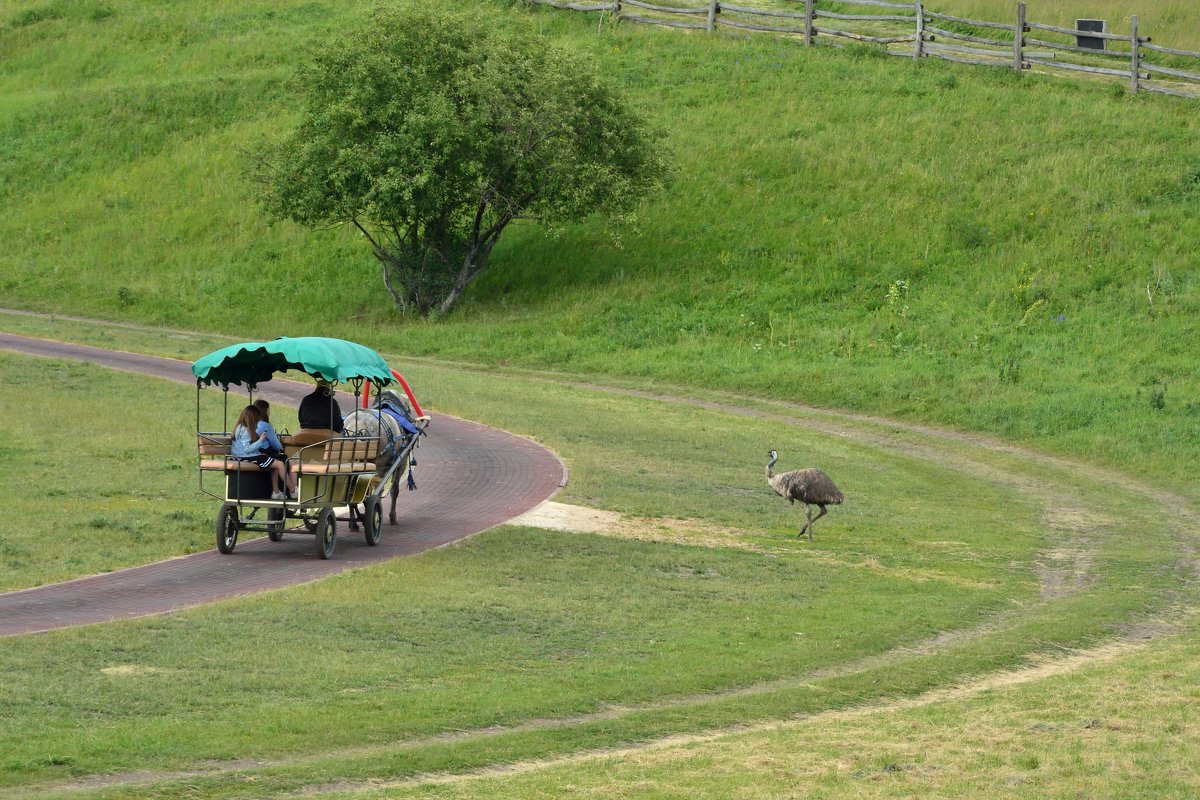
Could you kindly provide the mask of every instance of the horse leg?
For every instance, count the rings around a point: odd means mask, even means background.
[[[397,476],[393,481],[390,491],[390,505],[389,520],[390,524],[396,524],[396,506],[399,494],[399,477]]]

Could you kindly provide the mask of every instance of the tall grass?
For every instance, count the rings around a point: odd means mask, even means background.
[[[1129,35],[1131,16],[1138,15],[1140,35],[1152,37],[1155,43],[1178,49],[1200,50],[1200,16],[1195,5],[1187,0],[1026,0],[1028,19],[1039,22],[1073,28],[1077,19],[1105,19],[1110,32]],[[1003,22],[1015,21],[1016,0],[934,0],[925,5],[932,10],[973,19]]]

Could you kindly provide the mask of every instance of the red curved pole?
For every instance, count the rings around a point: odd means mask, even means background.
[[[391,373],[402,386],[413,408],[414,413],[417,417],[421,417],[425,416],[420,406],[406,381],[396,370],[392,369]]]
[[[364,380],[364,390],[362,400],[362,409],[368,409],[371,389],[371,383],[369,379]]]

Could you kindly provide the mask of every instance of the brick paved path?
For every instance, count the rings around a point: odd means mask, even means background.
[[[367,547],[361,532],[351,532],[339,521],[337,549],[331,560],[318,559],[313,536],[290,534],[279,544],[264,538],[238,542],[234,553],[224,557],[214,550],[121,571],[0,595],[0,636],[162,613],[195,605],[314,580],[349,569],[449,544],[514,518],[552,496],[566,481],[566,468],[553,453],[526,439],[461,419],[436,414],[417,453],[417,492],[401,491],[397,506],[397,526],[388,525],[386,507],[381,544]],[[195,384],[188,362],[0,334],[0,348],[36,355],[90,363]],[[296,407],[312,385],[276,380],[264,385],[265,395],[275,403]],[[213,501],[214,526],[219,504]]]

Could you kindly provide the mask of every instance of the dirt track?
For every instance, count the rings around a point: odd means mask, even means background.
[[[529,440],[468,421],[434,413],[428,435],[417,452],[418,492],[402,492],[397,505],[398,525],[384,525],[381,545],[368,548],[361,533],[352,533],[339,524],[337,551],[330,561],[316,558],[312,536],[288,535],[281,544],[263,538],[239,543],[233,555],[221,556],[215,550],[125,570],[27,590],[0,594],[0,636],[34,632],[117,619],[158,614],[217,600],[312,581],[345,570],[449,544],[512,519],[552,496],[566,481],[566,469],[557,456]],[[195,382],[188,362],[10,335],[0,333],[0,348],[37,356],[83,361],[103,366],[191,384]],[[276,402],[296,406],[312,386],[288,381],[272,381],[269,394]]]

